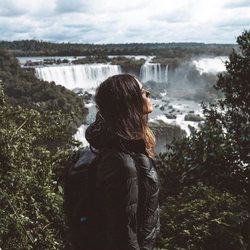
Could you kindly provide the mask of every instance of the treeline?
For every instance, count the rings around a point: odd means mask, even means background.
[[[34,40],[22,40],[18,41],[0,41],[0,48],[9,50],[16,56],[80,56],[103,55],[159,55],[170,58],[181,57],[189,57],[192,55],[214,55],[212,56],[228,55],[231,53],[233,48],[237,48],[237,46],[233,44],[215,44],[193,43],[140,43],[118,44],[89,44],[67,43],[56,43]]]

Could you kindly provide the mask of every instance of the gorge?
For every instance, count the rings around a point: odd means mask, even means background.
[[[156,135],[157,141],[156,149],[157,153],[165,151],[165,145],[170,144],[172,140],[190,134],[191,130],[198,127],[199,121],[187,121],[185,118],[187,114],[202,115],[201,101],[210,101],[216,98],[217,93],[212,87],[217,78],[216,74],[221,71],[225,70],[224,62],[227,58],[225,57],[195,58],[191,60],[181,62],[177,65],[171,64],[163,64],[159,62],[152,62],[152,57],[137,57],[133,60],[137,60],[140,64],[139,69],[131,65],[104,63],[80,64],[72,64],[69,59],[68,63],[49,65],[39,65],[34,67],[37,77],[42,80],[50,82],[52,81],[74,91],[81,93],[87,92],[93,94],[95,89],[103,80],[112,75],[124,73],[131,73],[137,76],[140,81],[151,91],[152,101],[155,110],[149,116],[149,122]],[[86,127],[94,120],[95,108],[92,97],[86,107],[90,110],[86,123],[81,126],[75,136],[77,140],[81,141],[84,146],[87,143],[84,137]],[[32,61],[32,58],[27,59]]]

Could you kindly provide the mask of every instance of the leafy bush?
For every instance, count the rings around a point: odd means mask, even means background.
[[[72,92],[54,84],[40,81],[34,76],[34,71],[21,69],[16,59],[4,51],[0,51],[0,77],[2,86],[0,86],[0,200],[1,207],[0,214],[0,248],[5,249],[64,249],[67,245],[67,240],[62,206],[63,200],[63,190],[61,186],[57,186],[57,181],[63,170],[60,165],[68,156],[74,143],[72,136],[77,126],[81,125],[86,114],[82,99]],[[4,89],[6,95],[2,94]]]
[[[3,249],[62,249],[64,245],[64,235],[65,227],[62,209],[62,188],[56,193],[56,184],[58,168],[58,162],[66,157],[68,151],[57,149],[50,151],[40,142],[45,140],[60,140],[64,135],[64,126],[68,122],[59,118],[61,117],[56,114],[42,114],[35,110],[18,107],[14,107],[7,104],[2,93],[0,99],[0,173],[1,177],[0,182],[0,201],[1,205],[0,216],[0,247]]]
[[[246,200],[241,197],[234,196],[227,192],[218,192],[215,188],[206,186],[199,182],[197,186],[186,187],[175,197],[167,197],[161,209],[161,226],[162,224],[160,239],[157,245],[161,248],[168,249],[224,249],[230,250],[241,249],[246,249],[247,245],[245,243],[250,237],[248,233],[250,230],[250,224],[247,228],[243,228],[246,226],[245,222],[247,218]]]
[[[162,216],[162,232],[158,247],[170,249],[250,249],[250,243],[250,169],[249,165],[250,159],[250,118],[249,99],[250,87],[249,83],[250,75],[250,32],[245,31],[237,40],[241,53],[232,52],[226,65],[227,72],[220,74],[215,87],[225,95],[215,104],[208,107],[204,106],[204,114],[206,118],[203,125],[199,131],[194,131],[190,137],[182,139],[170,146],[168,153],[160,155],[157,164],[161,185],[161,193],[160,197]]]
[[[83,124],[86,118],[87,113],[87,109],[85,108],[83,99],[75,93],[63,87],[52,82],[50,83],[43,81],[41,81],[36,78],[34,69],[21,68],[18,62],[18,60],[5,51],[0,50],[0,80],[2,81],[7,101],[13,105],[19,105],[26,108],[30,108],[40,111],[38,112],[49,111],[58,111],[66,118],[70,116],[72,118],[68,127],[69,132],[72,133],[76,132],[77,127]]]

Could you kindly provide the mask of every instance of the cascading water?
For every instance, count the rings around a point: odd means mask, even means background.
[[[89,125],[84,124],[80,126],[77,131],[75,135],[74,136],[75,139],[81,142],[81,146],[83,146],[84,147],[89,145],[89,144],[85,137],[85,133],[88,126]]]
[[[165,72],[165,81],[168,85],[168,65],[166,65]]]
[[[61,66],[39,67],[35,68],[36,74],[39,79],[46,81],[53,81],[57,84],[63,85],[65,87],[69,89],[80,88],[88,89],[92,88],[96,88],[100,82],[113,75],[121,73],[121,67],[118,65],[96,64],[88,64],[84,65],[75,65],[73,66],[69,65],[65,66]]]
[[[219,72],[225,71],[226,69],[225,65],[225,61],[228,60],[228,57],[215,57],[211,58],[202,58],[194,60],[192,60],[192,62],[198,70],[199,70],[200,74],[207,73],[211,73],[215,74]]]
[[[96,88],[98,85],[100,83],[109,77],[113,75],[122,73],[120,65],[96,64],[86,65],[78,65],[70,66],[72,65],[63,66],[59,66],[39,67],[35,68],[36,74],[39,79],[50,82],[53,81],[57,84],[63,85],[65,87],[69,89],[81,88],[86,89]],[[85,131],[88,125],[84,124],[78,128],[78,132],[73,136],[78,140],[82,142],[82,146],[89,145],[85,138]]]
[[[168,66],[165,67],[165,68],[160,65],[162,64],[156,63],[152,63],[146,62],[145,64],[141,66],[140,73],[140,78],[143,83],[146,83],[147,81],[162,82],[168,82]]]

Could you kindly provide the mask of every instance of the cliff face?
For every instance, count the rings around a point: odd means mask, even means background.
[[[176,125],[168,124],[160,120],[155,121],[157,122],[150,122],[149,125],[153,132],[156,138],[155,152],[158,154],[161,153],[166,152],[167,148],[173,141],[173,140],[177,140],[186,136],[186,132],[179,127],[181,126]]]

